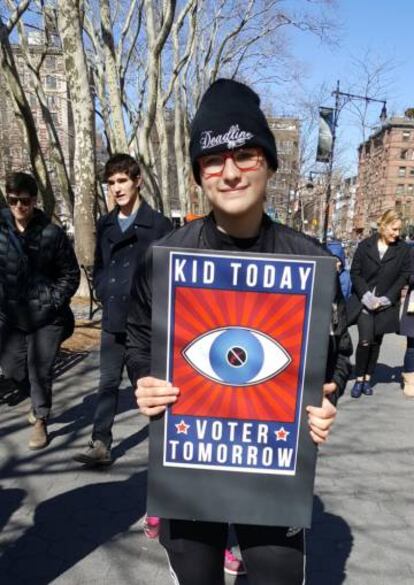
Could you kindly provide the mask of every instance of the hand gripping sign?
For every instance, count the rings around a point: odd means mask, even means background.
[[[151,423],[148,509],[150,514],[162,517],[268,525],[310,526],[316,449],[309,436],[305,405],[321,403],[327,352],[331,307],[335,283],[335,259],[327,257],[301,257],[175,249],[156,247],[154,251],[152,360],[152,375],[169,380],[181,389],[179,399],[164,415]]]

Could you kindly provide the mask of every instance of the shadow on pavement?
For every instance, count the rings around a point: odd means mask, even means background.
[[[59,416],[53,417],[51,422],[60,424],[67,423],[64,427],[50,432],[50,441],[59,436],[66,435],[70,433],[77,433],[88,426],[91,432],[97,397],[97,393],[93,392],[83,398],[82,402],[78,402],[75,406],[63,410]],[[117,416],[128,411],[137,411],[132,389],[130,386],[119,389],[117,413]],[[133,446],[138,443],[130,443]],[[124,449],[122,453],[125,453],[127,449]],[[117,422],[116,419],[114,425],[116,426]]]
[[[8,522],[9,519],[15,511],[19,508],[23,501],[26,494],[24,490],[16,488],[10,488],[4,489],[0,484],[0,533]]]
[[[141,429],[124,440],[112,449],[112,456],[114,461],[122,457],[128,451],[142,442],[148,438],[149,434],[149,426],[148,424]]]
[[[61,494],[39,504],[35,511],[33,525],[19,538],[5,550],[0,560],[0,583],[30,583],[37,585],[47,585],[96,549],[108,542],[116,536],[125,533],[145,513],[146,470],[135,474],[126,480],[90,484]]]
[[[400,366],[391,366],[382,363],[378,363],[375,369],[374,374],[372,378],[372,385],[383,383],[383,384],[395,382],[399,383],[401,380],[401,376],[403,369],[402,365]],[[349,379],[351,381],[355,380],[355,372],[352,373]]]
[[[402,366],[396,366],[392,367],[382,363],[378,363],[375,370],[373,378],[374,383],[381,383],[400,382],[401,380]]]
[[[323,503],[319,497],[315,496],[314,503],[312,528],[307,535],[307,585],[340,585],[344,582],[346,575],[346,563],[353,547],[353,537],[349,526],[341,517],[325,512]]]

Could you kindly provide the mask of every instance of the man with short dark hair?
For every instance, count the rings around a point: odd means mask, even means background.
[[[103,302],[103,312],[100,354],[100,379],[91,440],[87,450],[74,456],[75,460],[89,466],[107,465],[112,463],[110,451],[112,440],[112,429],[117,409],[119,389],[125,362],[126,318],[129,304],[132,279],[140,277],[140,264],[150,243],[172,230],[170,221],[150,207],[141,197],[140,190],[142,179],[139,166],[136,160],[128,154],[119,153],[112,156],[105,165],[104,177],[108,185],[108,193],[116,206],[109,214],[102,217],[98,223],[94,270],[94,285],[98,298]]]
[[[6,182],[7,208],[0,212],[0,364],[6,376],[13,379],[22,392],[30,393],[32,404],[30,419],[34,426],[28,445],[30,449],[40,449],[48,444],[47,424],[52,402],[52,368],[61,342],[73,333],[74,320],[69,301],[79,286],[79,268],[72,246],[63,229],[56,225],[40,210],[36,208],[37,196],[37,187],[35,179],[27,173],[19,172],[11,175]]]

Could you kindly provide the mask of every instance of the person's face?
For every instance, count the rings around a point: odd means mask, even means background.
[[[273,172],[268,167],[266,159],[261,149],[255,149],[259,153],[254,165],[245,165],[246,169],[242,170],[228,151],[222,153],[225,157],[222,172],[213,174],[208,172],[208,156],[200,158],[200,167],[201,185],[214,211],[229,217],[235,217],[246,214],[254,209],[262,209],[268,180]]]
[[[13,216],[16,221],[22,224],[27,224],[30,220],[33,214],[36,203],[36,197],[31,197],[27,192],[23,192],[19,193],[7,193],[7,201],[11,212]]]
[[[128,209],[133,207],[138,197],[140,184],[141,186],[142,176],[132,179],[124,172],[119,172],[110,176],[107,181],[109,193],[113,198],[115,203],[122,209]]]
[[[395,242],[399,237],[401,229],[401,220],[396,220],[396,221],[386,224],[383,228],[381,235],[386,244],[390,244]]]

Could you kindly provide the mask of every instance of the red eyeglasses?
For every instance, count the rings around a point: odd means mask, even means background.
[[[198,160],[200,167],[200,173],[203,178],[218,177],[222,175],[224,169],[225,163],[228,158],[232,159],[235,165],[240,171],[245,172],[256,170],[261,166],[264,156],[261,148],[252,147],[250,148],[242,148],[232,151],[202,156]]]

